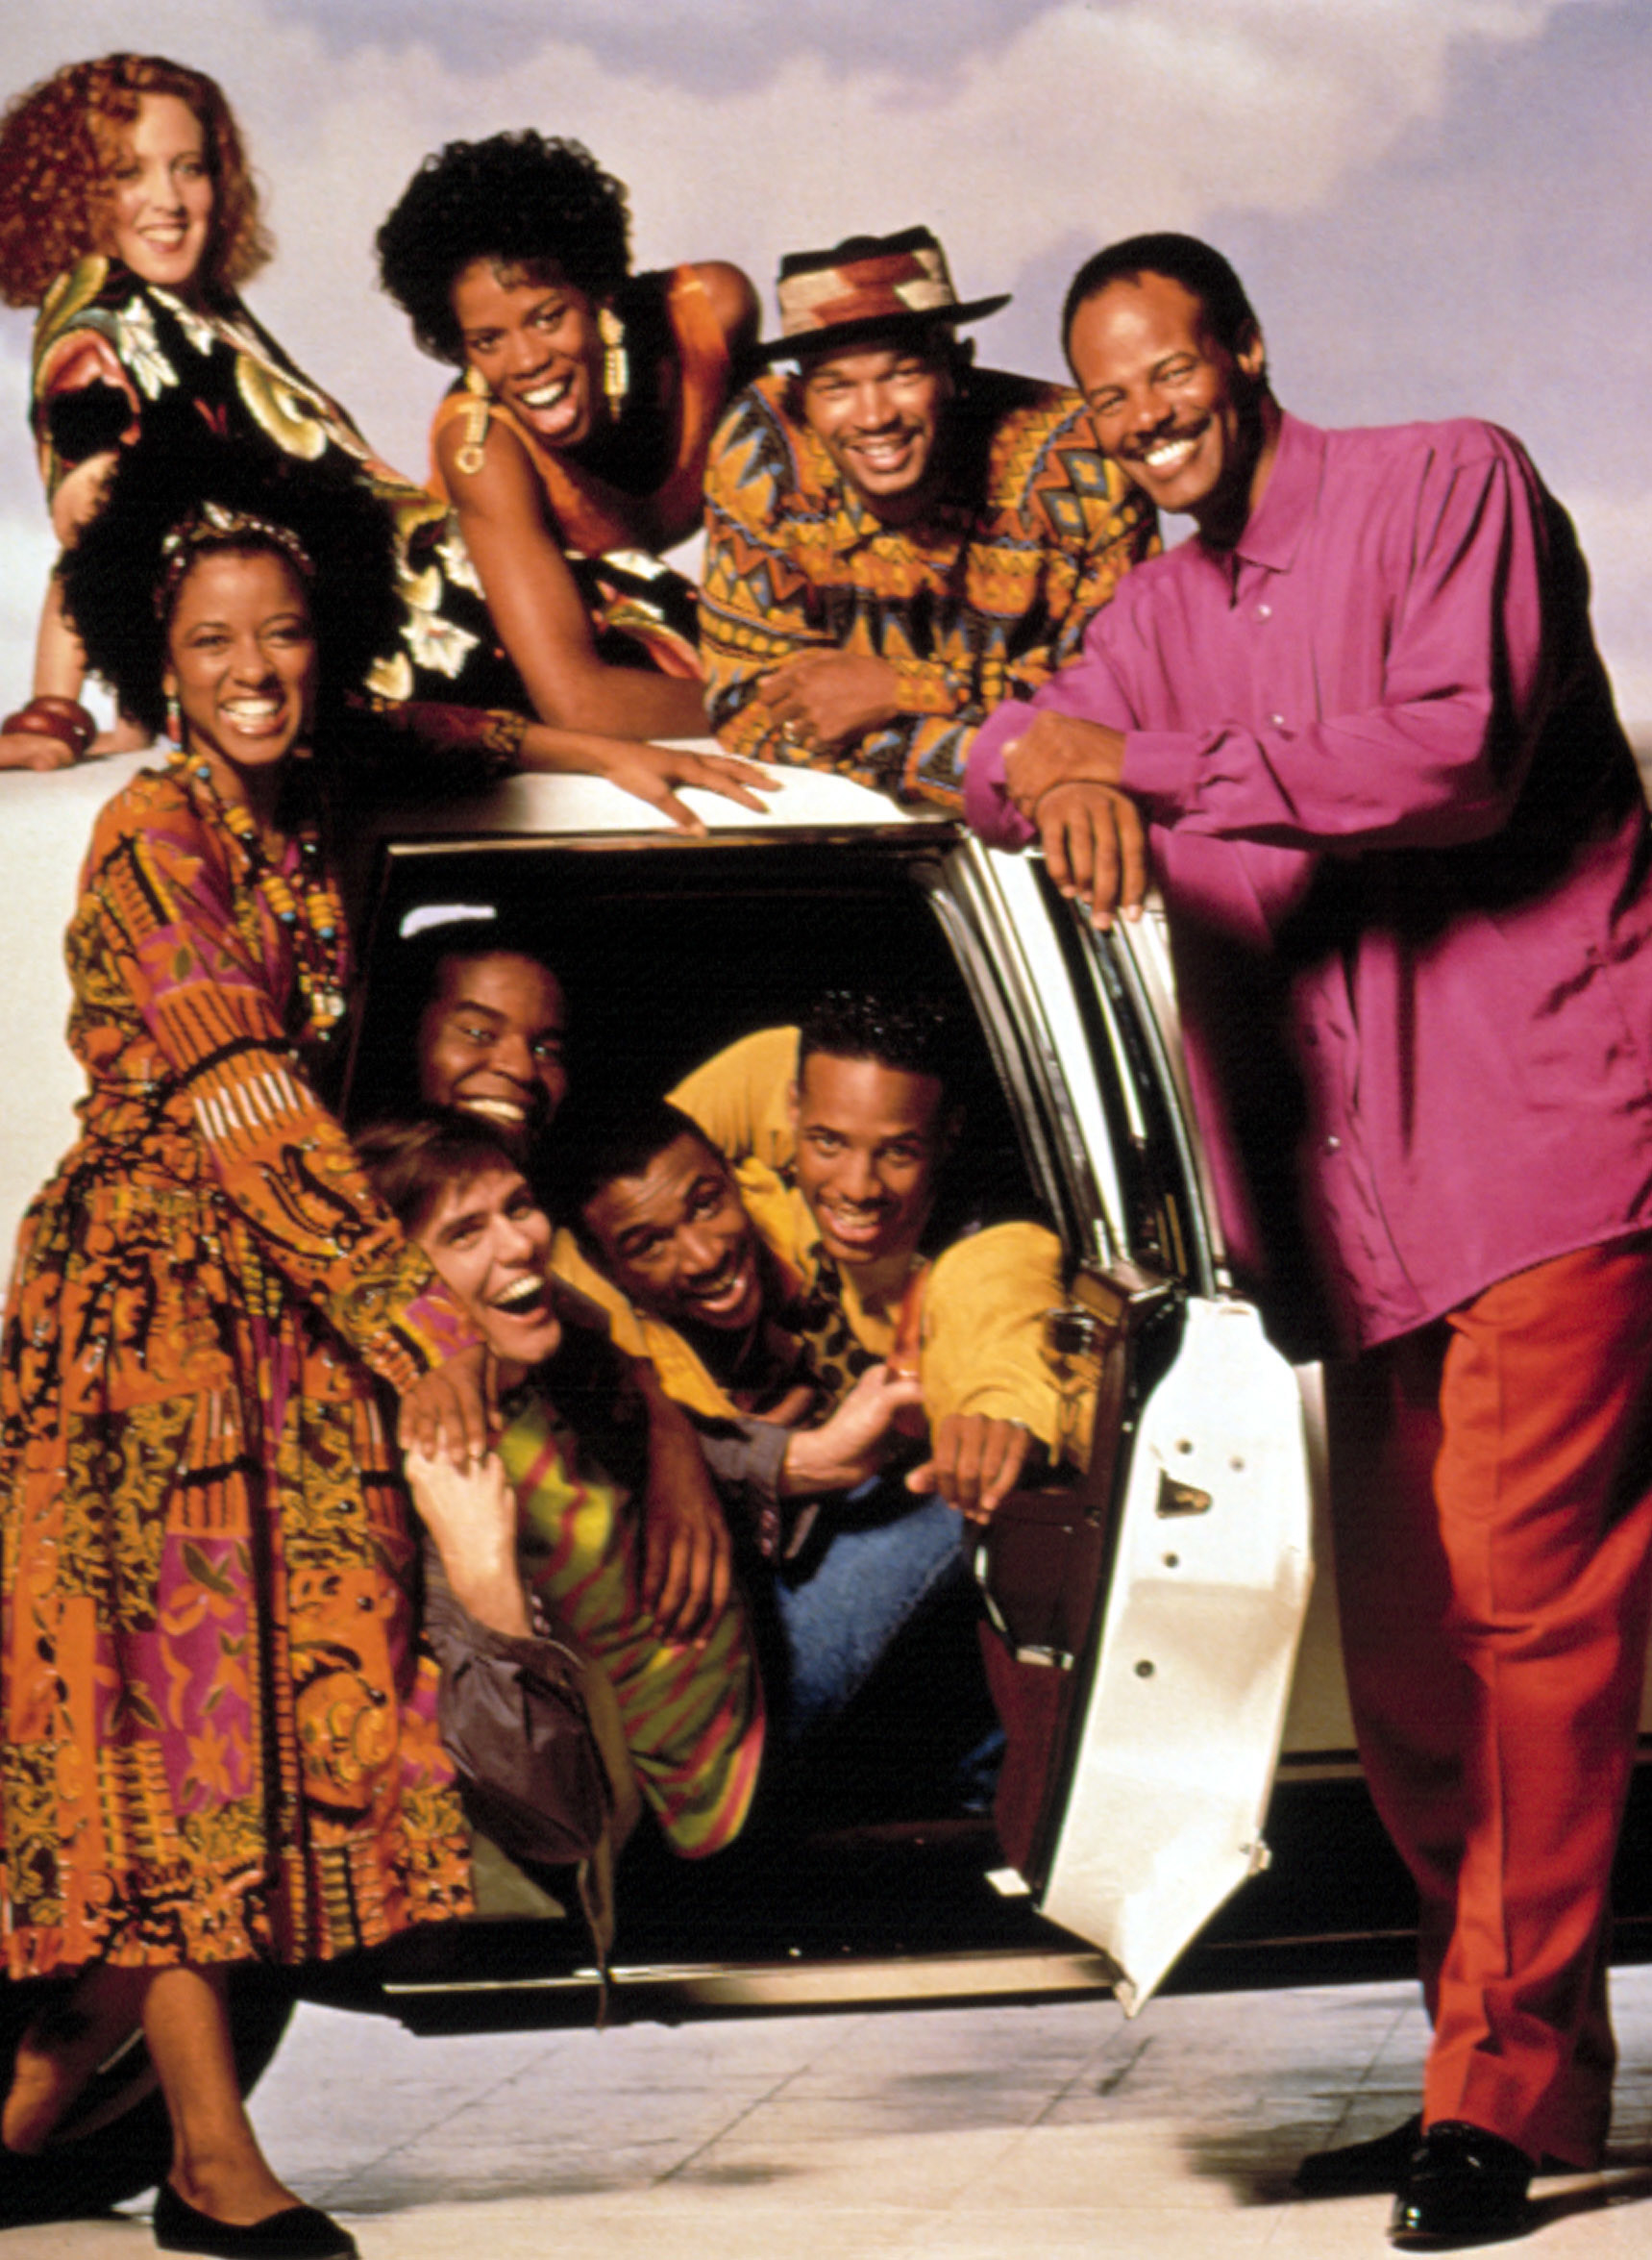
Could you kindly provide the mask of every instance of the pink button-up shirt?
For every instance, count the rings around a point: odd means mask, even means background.
[[[1288,416],[1264,496],[1231,554],[1194,540],[1136,569],[1087,631],[1083,655],[1031,702],[1125,732],[1124,783],[1148,817],[1155,874],[1169,908],[1195,1093],[1235,1267],[1293,1349],[1371,1344],[1409,1331],[1537,1261],[1652,1227],[1652,882],[1646,807],[1589,627],[1587,575],[1569,524],[1510,435],[1478,422],[1323,433]],[[975,829],[1000,846],[1032,836],[1003,791],[1003,745],[1026,725],[1025,707],[1006,705],[978,733],[965,800]]]

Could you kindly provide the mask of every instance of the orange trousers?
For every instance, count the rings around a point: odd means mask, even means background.
[[[1424,2123],[1458,2118],[1583,2168],[1597,2164],[1607,2136],[1615,2051],[1607,2007],[1610,1872],[1635,1755],[1652,1591],[1652,1233],[1559,1258],[1497,1283],[1444,1319],[1327,1375],[1337,1576],[1344,1650],[1361,1753],[1376,1805],[1418,1885],[1420,1971],[1434,2032],[1423,2094]]]

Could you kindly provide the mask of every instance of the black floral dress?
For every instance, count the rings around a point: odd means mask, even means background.
[[[531,712],[520,679],[495,637],[479,580],[448,506],[379,461],[346,412],[296,367],[236,297],[210,309],[192,307],[171,291],[143,281],[118,261],[95,254],[81,261],[54,284],[41,307],[35,333],[32,376],[33,425],[49,499],[75,463],[164,427],[183,435],[207,430],[224,440],[277,451],[291,464],[345,457],[362,482],[390,509],[397,531],[403,619],[401,650],[377,667],[364,688],[382,698]]]

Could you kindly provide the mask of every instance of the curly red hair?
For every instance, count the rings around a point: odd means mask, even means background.
[[[12,307],[37,305],[58,276],[89,253],[107,248],[105,220],[110,176],[145,94],[172,95],[185,102],[201,125],[214,191],[211,231],[199,280],[207,298],[221,297],[250,278],[268,260],[273,246],[259,220],[257,195],[234,117],[214,80],[162,58],[118,53],[65,67],[13,100],[0,120],[0,294]]]

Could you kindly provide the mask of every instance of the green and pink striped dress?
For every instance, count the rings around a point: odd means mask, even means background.
[[[703,1858],[728,1846],[747,1819],[756,1783],[765,1734],[764,1699],[743,1602],[736,1589],[703,1645],[663,1638],[639,1605],[642,1501],[611,1476],[541,1393],[530,1392],[513,1406],[498,1448],[520,1506],[519,1550],[523,1570],[548,1615],[568,1630],[612,1683],[638,1785],[674,1850],[685,1857]]]

